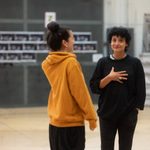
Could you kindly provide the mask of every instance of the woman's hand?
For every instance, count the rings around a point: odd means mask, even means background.
[[[90,120],[89,123],[89,127],[91,131],[92,129],[92,131],[97,127],[97,123],[96,120]]]
[[[120,83],[123,83],[123,80],[127,80],[128,73],[127,75],[126,71],[119,71],[115,72],[114,69],[114,67],[112,67],[112,68],[108,76],[109,76],[109,77],[112,81],[116,81]]]
[[[120,71],[116,72],[115,73],[114,68],[113,66],[109,74],[101,80],[100,81],[99,87],[102,88],[103,88],[112,81],[116,81],[120,83],[123,83],[123,80],[127,80],[128,73],[127,75],[126,71]]]

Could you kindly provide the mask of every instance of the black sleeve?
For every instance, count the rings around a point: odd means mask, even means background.
[[[142,110],[144,109],[144,105],[146,96],[146,92],[145,81],[145,77],[144,70],[142,64],[140,60],[139,59],[137,63],[136,74],[136,93],[137,107],[138,108]]]
[[[102,89],[100,89],[99,84],[100,86],[100,81],[102,77],[102,65],[103,67],[102,63],[102,59],[100,59],[97,64],[93,74],[90,80],[90,87],[92,92],[96,94],[101,94]]]

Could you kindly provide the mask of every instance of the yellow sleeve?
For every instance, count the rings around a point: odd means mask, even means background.
[[[77,63],[72,63],[71,66],[71,70],[70,70],[68,79],[69,81],[69,87],[71,91],[71,93],[74,98],[78,104],[80,108],[83,112],[84,118],[89,121],[91,127],[95,128],[96,124],[96,119],[97,121],[96,114],[93,103],[92,102],[91,97],[88,90],[83,74],[80,66],[79,63],[75,62]]]

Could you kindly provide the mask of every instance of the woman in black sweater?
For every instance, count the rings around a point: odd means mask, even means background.
[[[127,29],[123,27],[113,27],[110,31],[108,35],[108,41],[113,52],[112,55],[105,57],[101,58],[98,62],[92,77],[90,81],[90,85],[92,92],[100,95],[98,103],[98,110],[97,110],[100,122],[101,146],[101,150],[114,150],[114,143],[116,134],[118,131],[119,139],[119,150],[131,150],[132,146],[132,142],[135,128],[136,127],[138,111],[144,109],[145,98],[146,94],[145,83],[145,77],[143,67],[139,59],[131,56],[126,53],[131,39],[131,37]]]

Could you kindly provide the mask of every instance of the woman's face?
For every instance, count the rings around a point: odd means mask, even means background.
[[[68,44],[67,48],[69,52],[72,52],[74,48],[74,41],[75,43],[73,32],[71,31],[69,31],[70,36],[67,42],[67,46]]]
[[[118,36],[114,36],[116,35],[112,36],[111,43],[111,47],[114,52],[125,52],[125,49],[128,45],[126,42],[125,38]]]

